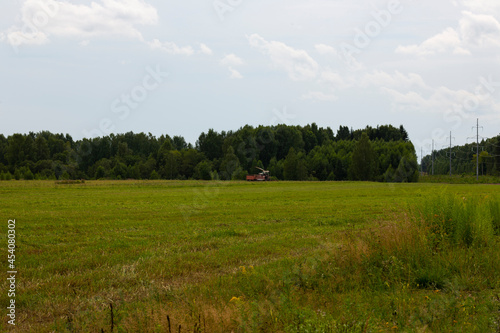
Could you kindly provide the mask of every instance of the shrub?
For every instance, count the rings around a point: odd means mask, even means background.
[[[445,241],[454,245],[470,247],[474,245],[485,245],[490,241],[495,234],[498,235],[498,228],[500,213],[498,200],[488,197],[483,198],[446,195],[442,195],[429,198],[416,208],[415,213],[421,223],[421,227],[426,228],[431,232],[430,236],[437,242]]]
[[[151,180],[156,180],[160,179],[160,177],[156,170],[153,170],[150,175],[149,178]]]

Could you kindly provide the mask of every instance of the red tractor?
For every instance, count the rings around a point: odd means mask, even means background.
[[[255,167],[260,170],[262,171],[258,174],[247,175],[246,178],[247,181],[270,181],[269,171],[258,167]]]

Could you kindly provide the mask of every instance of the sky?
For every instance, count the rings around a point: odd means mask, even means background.
[[[245,125],[306,125],[314,122],[321,127],[331,127],[335,132],[341,125],[356,128],[389,124],[406,128],[419,156],[430,152],[433,140],[436,150],[451,145],[459,145],[475,142],[477,118],[481,138],[500,135],[500,2],[496,0],[311,0],[307,1],[239,0],[188,0],[184,1],[156,0],[6,0],[0,6],[0,133],[7,135],[47,130],[56,133],[68,133],[75,139],[127,132],[180,135],[193,145],[201,133],[211,128],[220,131],[236,130]]]

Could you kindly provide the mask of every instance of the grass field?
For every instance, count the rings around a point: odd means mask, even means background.
[[[7,220],[16,219],[16,326],[9,325],[4,314],[0,327],[1,331],[36,332],[375,332],[500,332],[500,275],[498,185],[389,184],[354,182],[272,182],[266,183],[175,181],[90,181],[80,184],[56,184],[52,181],[0,181],[0,208],[2,219],[2,266],[7,276]],[[7,280],[1,282],[0,304],[5,308],[9,303]]]

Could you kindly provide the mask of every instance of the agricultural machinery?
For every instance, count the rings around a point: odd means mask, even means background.
[[[270,181],[269,171],[258,167],[255,167],[260,170],[262,171],[258,174],[247,175],[246,178],[247,181]]]

